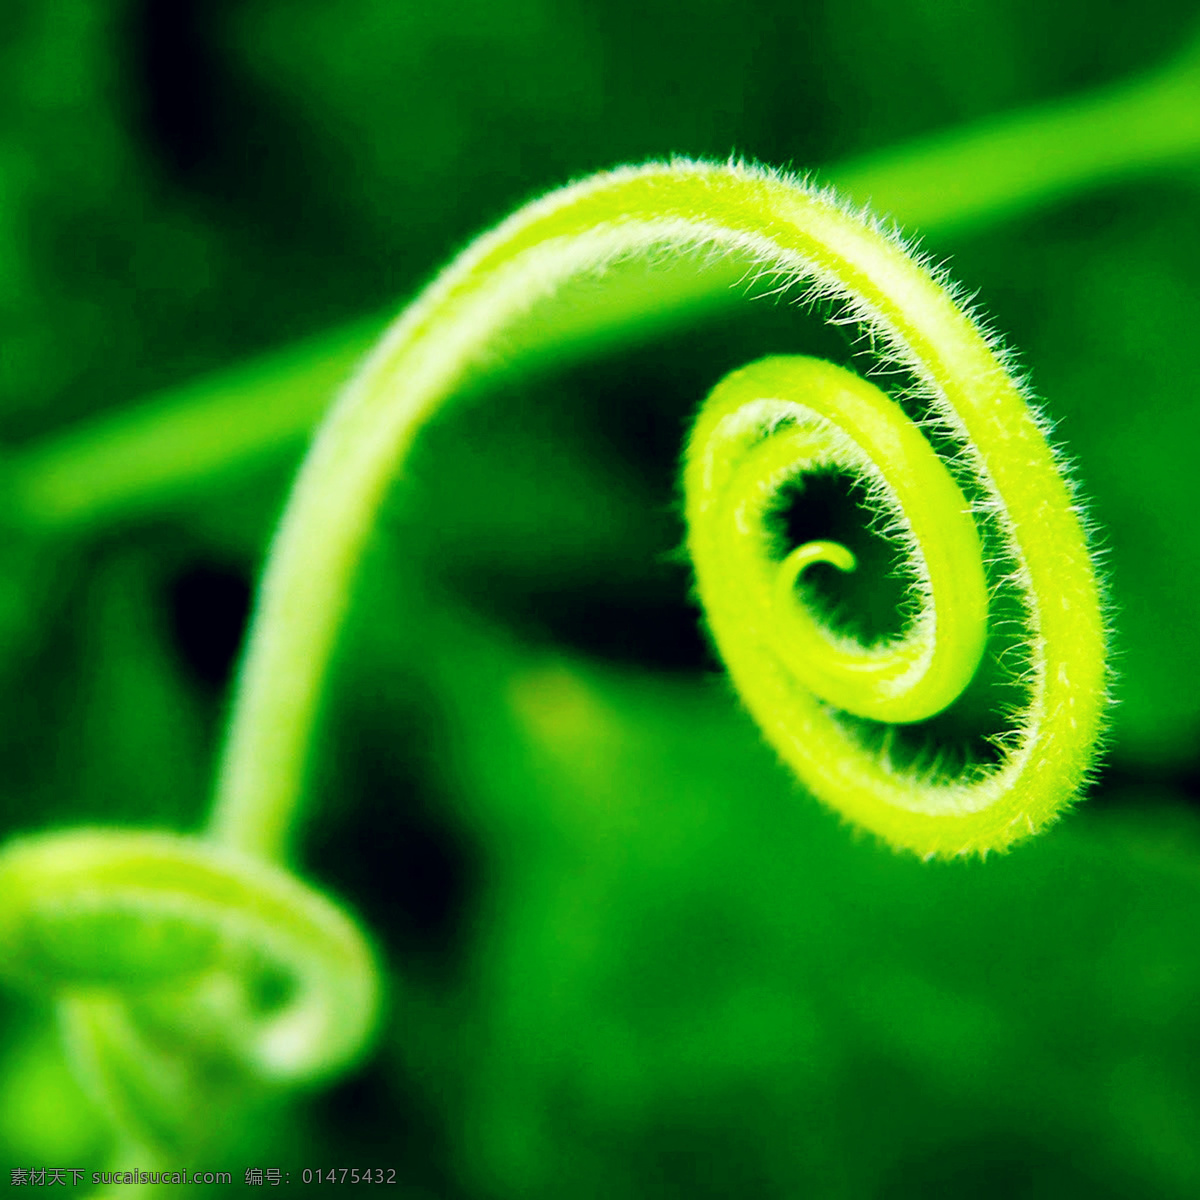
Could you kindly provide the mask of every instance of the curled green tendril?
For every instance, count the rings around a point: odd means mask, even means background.
[[[856,742],[835,709],[885,721],[914,721],[938,711],[956,697],[976,667],[984,640],[986,588],[968,503],[900,410],[871,385],[830,366],[782,358],[755,364],[721,382],[701,416],[687,456],[689,539],[708,616],[739,692],[773,744],[821,800],[896,845],[930,856],[1001,848],[1047,824],[1076,795],[1092,759],[1105,700],[1104,634],[1096,578],[1074,503],[1036,418],[1001,357],[947,288],[894,238],[826,192],[764,170],[683,161],[600,174],[530,204],[469,247],[399,318],[323,425],[297,482],[271,556],[244,666],[214,819],[216,836],[266,856],[281,855],[302,786],[306,754],[331,653],[358,563],[384,496],[423,424],[502,346],[554,341],[544,312],[568,286],[642,264],[635,304],[648,313],[680,292],[678,270],[762,277],[843,302],[891,363],[910,370],[934,417],[978,479],[1025,605],[1029,697],[996,768],[947,783],[907,775]],[[818,544],[779,564],[770,561],[763,518],[779,488],[809,466],[835,464],[865,478],[906,548],[918,587],[919,612],[900,641],[868,650],[831,637],[795,599],[794,580],[812,560],[852,566],[845,552]],[[574,326],[586,323],[588,302],[603,319],[602,286],[572,290]]]
[[[712,392],[692,432],[685,471],[689,544],[708,621],[740,694],[773,745],[819,799],[894,844],[931,856],[1001,848],[1047,824],[1074,796],[1090,763],[1103,700],[1103,641],[1096,585],[1079,527],[1049,451],[1006,374],[976,375],[958,399],[963,422],[996,442],[986,462],[991,511],[998,518],[1015,561],[1032,630],[1030,698],[1025,712],[1015,717],[1002,762],[987,772],[977,767],[961,779],[941,781],[894,766],[883,752],[868,752],[838,712],[891,724],[922,721],[948,708],[971,681],[985,646],[988,593],[971,505],[916,425],[874,385],[837,366],[802,358],[772,358],[731,373]],[[774,561],[768,521],[781,489],[807,473],[832,467],[858,477],[906,553],[919,606],[901,637],[867,648],[825,629],[797,595],[796,580],[819,561],[852,571],[854,557],[838,543],[811,542]],[[1013,422],[1024,416],[1021,456],[1006,463]],[[1050,506],[1055,489],[1063,505]]]
[[[376,973],[371,954],[354,922],[324,897],[278,868],[209,842],[169,834],[81,829],[13,841],[0,855],[0,974],[22,989],[57,997],[66,1040],[82,1080],[128,1142],[160,1156],[185,1150],[211,1121],[214,1083],[235,1095],[246,1083],[273,1085],[317,1079],[341,1068],[357,1054],[373,1025],[377,1009]]]

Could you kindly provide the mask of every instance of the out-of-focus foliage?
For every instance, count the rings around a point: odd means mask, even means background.
[[[1072,457],[1107,551],[1120,675],[1109,766],[1086,809],[1000,861],[934,867],[895,857],[839,827],[785,778],[719,681],[688,601],[674,467],[687,415],[723,371],[766,351],[858,355],[816,320],[762,304],[571,367],[505,379],[432,432],[393,499],[354,607],[315,774],[303,869],[363,913],[391,973],[391,1012],[377,1057],[333,1090],[305,1097],[246,1132],[218,1168],[394,1165],[413,1196],[1193,1196],[1200,1185],[1200,832],[1196,816],[1200,555],[1191,484],[1200,436],[1198,165],[1081,196],[981,233],[929,238],[1021,353]],[[0,435],[13,454],[87,417],[118,413],[144,393],[398,304],[469,236],[537,190],[615,162],[679,152],[816,166],[1123,78],[1161,63],[1194,34],[1191,6],[1164,3],[1133,10],[1005,2],[811,4],[464,3],[9,0],[0,19]],[[294,463],[293,450],[70,540],[5,529],[0,547],[0,810],[5,832],[81,822],[199,826],[247,597]],[[102,1166],[106,1133],[63,1071],[45,1012],[4,1004],[0,1139],[5,1164]],[[854,506],[834,493],[810,523],[846,521]]]

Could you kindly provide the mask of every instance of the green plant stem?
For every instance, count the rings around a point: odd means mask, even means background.
[[[997,770],[978,780],[945,784],[898,771],[856,743],[825,710],[828,702],[873,718],[917,720],[948,702],[973,671],[980,644],[984,588],[975,540],[945,532],[966,501],[916,456],[901,457],[890,402],[872,403],[829,371],[795,371],[786,359],[728,377],[701,416],[688,467],[689,521],[702,598],[739,690],[771,741],[819,798],[896,845],[928,855],[985,852],[1037,831],[1074,798],[1091,761],[1105,701],[1105,650],[1097,584],[1071,496],[1017,383],[949,290],[890,237],[825,193],[766,171],[683,162],[599,174],[527,206],[465,250],[398,319],[324,422],[300,473],[270,554],[241,672],[212,821],[215,837],[254,855],[279,859],[287,850],[329,662],[365,545],[389,488],[423,425],[490,361],[496,344],[535,346],[556,331],[541,316],[577,281],[607,279],[632,261],[654,265],[639,278],[638,306],[659,308],[656,282],[678,295],[670,262],[705,279],[750,275],[840,301],[890,362],[906,368],[987,493],[986,510],[999,524],[1025,606],[1030,664],[1029,697]],[[762,577],[766,501],[795,473],[792,461],[849,465],[873,480],[912,563],[923,608],[914,635],[888,650],[869,686],[863,652],[847,656],[808,635],[798,656],[779,649],[776,585],[738,594],[742,579]],[[835,426],[812,454],[772,435],[794,419],[805,434]],[[817,662],[824,677],[816,683],[796,667],[796,657]],[[802,567],[785,564],[787,588]],[[958,586],[974,572],[975,589]]]
[[[309,434],[331,397],[387,324],[383,317],[350,324],[332,333],[161,394],[132,409],[104,417],[18,452],[7,465],[6,518],[23,528],[47,534],[71,535],[106,521],[157,508],[297,448]],[[1045,104],[833,166],[821,173],[843,192],[925,235],[966,234],[1104,184],[1193,164],[1200,158],[1200,51],[1194,45],[1166,66],[1133,80],[1070,99]],[[690,277],[691,295],[684,290],[655,315],[615,301],[606,322],[595,315],[590,329],[561,328],[556,343],[560,355],[599,350],[609,341],[634,336],[654,317],[662,324],[694,318],[699,309],[729,304],[732,295],[721,279]]]

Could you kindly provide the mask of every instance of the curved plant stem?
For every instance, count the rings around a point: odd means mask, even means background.
[[[468,248],[400,317],[324,423],[300,474],[271,553],[237,694],[211,828],[218,839],[265,857],[282,857],[301,791],[319,700],[356,569],[385,493],[423,425],[487,359],[498,338],[525,337],[520,327],[563,287],[623,263],[676,261],[695,271],[751,272],[843,302],[893,362],[911,371],[931,408],[987,491],[986,506],[1001,530],[1026,610],[1030,662],[1029,700],[996,772],[950,785],[903,776],[853,742],[824,707],[826,700],[869,717],[914,721],[947,703],[973,671],[982,639],[982,574],[971,539],[939,531],[967,503],[953,490],[918,520],[913,511],[936,476],[896,456],[899,423],[862,388],[787,359],[750,369],[721,384],[700,420],[688,471],[690,531],[703,599],[738,688],[770,739],[822,799],[893,843],[930,855],[997,849],[1038,829],[1075,796],[1091,760],[1104,706],[1105,656],[1097,583],[1073,501],[1018,383],[949,291],[890,237],[825,193],[766,171],[682,162],[600,174],[529,205]],[[808,655],[779,650],[776,610],[803,624],[780,598],[806,564],[784,563],[785,585],[768,585],[762,521],[770,499],[805,460],[847,466],[874,481],[909,555],[923,602],[913,633],[881,656],[858,650],[818,654],[820,680],[794,668],[829,636],[808,626],[801,631]],[[807,442],[833,424],[836,430],[815,448]],[[976,586],[956,587],[955,577],[978,576]],[[860,682],[868,666],[878,678],[869,688]],[[839,561],[820,548],[814,560]]]

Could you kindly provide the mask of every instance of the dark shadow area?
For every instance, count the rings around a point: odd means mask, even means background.
[[[640,578],[593,577],[531,583],[528,579],[510,577],[494,570],[482,578],[476,573],[461,590],[491,618],[501,620],[524,643],[541,648],[557,648],[595,659],[648,671],[686,674],[709,672],[719,667],[704,636],[699,613],[690,600],[691,569],[683,564],[659,564]]]
[[[196,561],[174,574],[167,583],[167,602],[172,643],[193,679],[211,693],[225,688],[231,678],[249,614],[252,592],[246,573],[236,567]]]
[[[450,1154],[438,1118],[416,1099],[414,1091],[399,1085],[387,1056],[378,1055],[367,1065],[316,1095],[307,1116],[317,1144],[306,1146],[302,1167],[292,1167],[292,1186],[304,1183],[299,1171],[305,1166],[322,1171],[322,1193],[331,1194],[336,1187],[325,1182],[324,1172],[335,1169],[337,1186],[342,1186],[341,1167],[360,1169],[360,1186],[381,1184],[389,1192],[398,1184],[402,1195],[435,1196],[453,1200],[463,1193],[453,1182],[449,1168]],[[348,1173],[343,1186],[353,1187]]]
[[[981,1200],[1069,1200],[1076,1197],[1091,1200],[1125,1200],[1130,1196],[1144,1195],[1145,1181],[1123,1178],[1098,1158],[1086,1163],[1074,1162],[1052,1147],[1032,1144],[1015,1130],[998,1130],[994,1136],[982,1136],[954,1144],[938,1146],[895,1164],[877,1193],[878,1200],[923,1200],[927,1197],[972,1197]]]
[[[482,873],[482,856],[467,830],[455,820],[453,805],[440,786],[436,764],[439,741],[432,703],[369,701],[364,697],[337,720],[329,744],[338,747],[338,763],[325,763],[316,790],[332,794],[313,803],[312,826],[304,836],[311,873],[335,894],[349,897],[367,928],[376,931],[388,958],[398,961],[406,972],[415,968],[441,976],[461,962],[469,946],[470,918]]]
[[[129,13],[129,78],[135,121],[147,146],[172,178],[187,185],[211,167],[219,149],[223,126],[219,101],[221,85],[221,62],[212,38],[214,16],[224,7],[209,0],[141,0]]]

